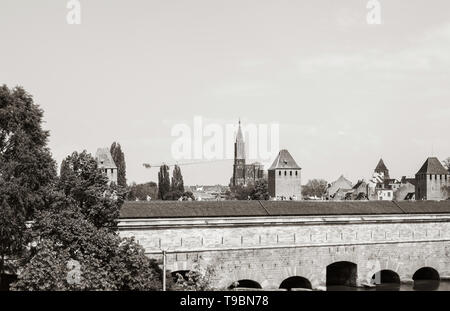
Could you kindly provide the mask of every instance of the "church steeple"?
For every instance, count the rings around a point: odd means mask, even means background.
[[[236,137],[235,146],[235,160],[238,159],[245,159],[245,145],[242,131],[241,126],[241,122],[239,118],[239,124],[237,133]]]

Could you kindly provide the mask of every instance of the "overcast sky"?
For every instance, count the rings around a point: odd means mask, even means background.
[[[128,181],[157,181],[157,169],[143,169],[142,163],[171,162],[172,128],[177,122],[192,125],[194,116],[202,116],[205,122],[223,124],[234,122],[265,124],[275,122],[280,124],[280,147],[288,149],[302,169],[304,182],[311,178],[323,178],[331,182],[344,174],[353,181],[370,176],[381,156],[394,177],[413,176],[428,156],[433,155],[442,160],[450,155],[449,131],[450,109],[450,0],[380,0],[382,25],[367,25],[367,0],[270,0],[126,0],[82,0],[82,25],[68,25],[66,21],[66,0],[0,0],[0,83],[23,86],[45,111],[45,128],[51,131],[50,148],[58,163],[74,150],[95,152],[97,147],[109,146],[114,140],[120,142],[126,155]],[[182,167],[185,184],[228,184],[232,171],[232,160]]]

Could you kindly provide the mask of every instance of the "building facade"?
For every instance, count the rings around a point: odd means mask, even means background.
[[[246,164],[246,159],[245,144],[243,135],[241,127],[241,123],[239,120],[239,125],[234,146],[234,154],[233,175],[230,181],[230,186],[246,186],[250,184],[254,184],[256,180],[264,178],[264,168],[261,163],[257,162],[250,164]]]
[[[278,200],[301,200],[302,196],[301,191],[301,169],[287,150],[281,150],[268,171],[268,189],[271,197]]]
[[[416,191],[415,196],[416,200],[445,200],[449,198],[448,187],[450,187],[450,174],[436,157],[429,157],[420,169],[416,174]]]

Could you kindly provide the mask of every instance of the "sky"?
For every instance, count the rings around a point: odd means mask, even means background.
[[[201,116],[205,124],[236,124],[240,118],[243,124],[279,124],[279,147],[288,150],[302,169],[303,182],[313,178],[323,178],[330,182],[343,174],[353,181],[370,177],[381,156],[394,177],[413,176],[428,156],[435,156],[442,160],[450,156],[449,130],[450,104],[450,2],[446,0],[380,0],[381,25],[368,25],[366,18],[368,12],[366,0],[271,0],[81,0],[81,25],[69,25],[66,19],[68,12],[66,0],[0,0],[0,84],[24,87],[44,111],[44,128],[50,131],[49,146],[57,163],[74,151],[87,150],[92,153],[118,140],[125,152],[128,182],[157,181],[157,168],[145,169],[142,164],[176,163],[171,148],[176,138],[172,136],[173,127],[180,123],[193,127],[194,117]],[[227,184],[232,174],[232,160],[181,166],[185,184]]]

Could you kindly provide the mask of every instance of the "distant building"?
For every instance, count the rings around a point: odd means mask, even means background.
[[[380,159],[374,171],[376,173],[382,174],[383,175],[385,180],[390,180],[389,171],[384,162],[383,159]]]
[[[237,185],[245,186],[250,184],[254,184],[256,180],[264,178],[264,166],[258,162],[250,164],[246,164],[245,145],[241,127],[241,123],[239,120],[239,125],[236,137],[234,152],[234,156],[233,175],[230,181],[230,186],[239,186]]]
[[[287,150],[284,149],[280,151],[278,155],[271,166],[268,171],[268,189],[271,197],[278,200],[301,200],[302,197],[301,192],[301,169]]]
[[[416,174],[416,187],[415,196],[416,200],[446,200],[449,196],[445,187],[450,187],[450,174],[436,157],[429,157],[420,169]]]
[[[117,184],[117,167],[111,155],[109,148],[98,148],[96,154],[96,160],[98,164],[98,168],[104,173],[105,173],[108,178],[109,182],[109,184],[113,183]]]
[[[352,188],[353,188],[352,182],[345,178],[342,174],[338,179],[330,184],[327,189],[327,195],[326,193],[327,200],[342,200],[346,198],[347,194],[347,193],[352,192]]]

